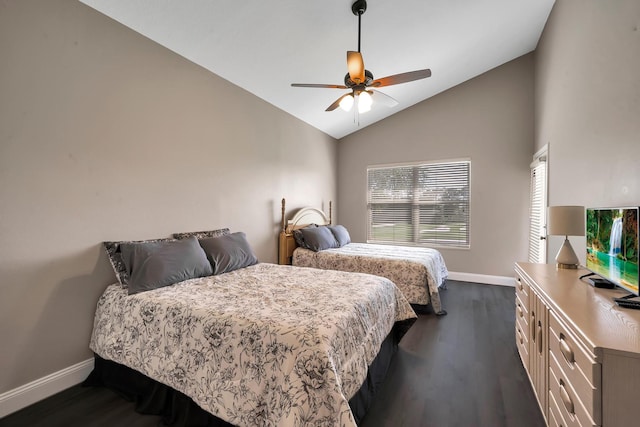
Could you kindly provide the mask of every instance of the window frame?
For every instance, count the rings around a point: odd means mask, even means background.
[[[373,165],[369,165],[366,169],[366,243],[395,245],[469,250],[471,246],[471,235],[470,231],[471,217],[471,158],[458,158],[452,159]],[[466,200],[462,199],[463,213],[458,215],[462,215],[465,221],[462,226],[466,235],[462,235],[465,239],[459,239],[455,242],[447,242],[441,235],[430,238],[421,238],[420,234],[426,231],[420,228],[427,223],[421,223],[420,217],[430,215],[422,209],[428,205],[441,207],[461,204],[460,200],[453,200],[441,204],[441,200],[433,201],[427,201],[416,194],[424,195],[425,191],[415,192],[417,176],[429,168],[446,168],[449,164],[459,170],[462,163],[466,166],[466,174],[457,172],[444,178],[454,181],[459,178],[467,179],[464,188],[466,192]],[[408,226],[412,231],[406,232],[412,236],[405,239],[376,239],[373,230],[373,213],[372,206],[376,204],[372,197],[371,182],[371,170],[407,168],[413,168],[413,184],[406,191],[411,194],[411,201],[401,202],[393,201],[393,196],[388,204],[410,205],[408,210],[410,217]],[[454,222],[442,221],[428,224],[433,227],[443,227]],[[391,210],[380,214],[394,215]],[[438,192],[448,191],[441,186]],[[461,237],[457,232],[454,237]],[[456,188],[450,185],[449,189]],[[384,202],[378,202],[377,204],[384,204]]]

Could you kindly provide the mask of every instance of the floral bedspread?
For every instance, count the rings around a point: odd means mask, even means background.
[[[171,286],[129,296],[118,284],[109,286],[98,301],[90,347],[97,355],[132,368],[191,397],[201,407],[218,417],[238,426],[356,426],[348,401],[364,382],[368,368],[395,322],[415,318],[412,308],[397,287],[389,280],[376,276],[262,263],[220,275],[188,280]]]
[[[396,246],[361,243],[350,243],[342,247],[324,250],[317,252],[302,248],[296,248],[293,254],[292,263],[297,266],[311,267],[323,269],[374,274],[388,278],[398,286],[410,303],[415,304],[427,304],[431,302],[434,313],[444,313],[441,306],[439,291],[439,287],[443,285],[448,273],[443,257],[439,251],[429,248]]]

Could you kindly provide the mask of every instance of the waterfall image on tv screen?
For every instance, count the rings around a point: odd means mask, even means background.
[[[638,246],[638,208],[614,208],[610,209],[588,208],[586,212],[587,268],[593,272],[637,295],[639,294],[639,274],[638,265],[639,261]]]

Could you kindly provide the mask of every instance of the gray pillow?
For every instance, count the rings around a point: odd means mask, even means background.
[[[217,237],[201,239],[199,242],[203,249],[213,268],[213,274],[216,275],[257,264],[258,260],[247,240],[244,232],[233,233]]]
[[[171,240],[166,238],[156,239],[140,241],[108,241],[102,242],[117,279],[124,289],[127,287],[130,277],[125,264],[122,258],[121,247],[123,244],[132,243],[140,243],[163,242]]]
[[[293,232],[293,236],[295,241],[296,241],[297,246],[304,247],[305,247],[304,240],[301,230],[302,229],[295,229]],[[315,224],[310,224],[302,228],[314,228],[319,227]]]
[[[326,249],[338,247],[338,243],[330,230],[325,226],[322,226],[314,228],[304,228],[300,229],[304,242],[304,247],[313,251],[318,251]]]
[[[122,258],[129,274],[128,291],[129,295],[163,287],[189,279],[211,275],[212,269],[203,250],[195,237],[180,240],[159,242],[127,243],[121,244]]]
[[[328,227],[334,236],[337,242],[339,247],[341,247],[351,242],[349,233],[345,227],[341,225],[336,225],[334,226],[328,226]]]

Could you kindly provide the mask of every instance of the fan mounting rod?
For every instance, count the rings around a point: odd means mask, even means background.
[[[362,51],[361,50],[361,17],[367,9],[367,5],[366,0],[356,0],[352,5],[352,11],[354,15],[358,16],[358,52]]]

